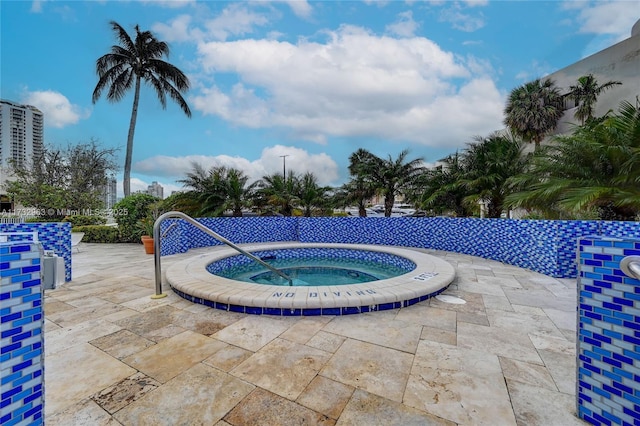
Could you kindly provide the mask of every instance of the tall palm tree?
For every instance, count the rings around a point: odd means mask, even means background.
[[[373,183],[376,189],[380,191],[385,197],[385,216],[390,217],[396,195],[401,194],[408,189],[412,188],[417,179],[424,170],[423,161],[419,158],[406,162],[406,158],[408,154],[408,150],[402,151],[395,160],[390,156],[384,159],[378,157],[366,150],[360,148],[350,156],[350,164],[349,168],[351,175],[358,176]]]
[[[130,194],[130,179],[134,134],[137,117],[141,82],[144,81],[153,87],[163,108],[166,108],[166,99],[167,95],[176,102],[187,116],[191,118],[191,111],[182,95],[190,86],[190,82],[184,73],[173,65],[161,59],[169,56],[169,46],[165,42],[157,40],[155,36],[149,31],[140,31],[139,26],[135,26],[136,35],[133,41],[129,35],[117,22],[111,20],[110,25],[120,45],[112,45],[110,52],[97,59],[96,64],[96,70],[99,80],[93,92],[92,99],[94,104],[98,101],[104,89],[108,89],[107,98],[110,102],[117,102],[123,99],[127,92],[134,86],[134,98],[128,134],[124,170],[124,177],[123,184],[125,197]]]
[[[359,213],[359,217],[367,217],[366,206],[367,202],[376,194],[376,189],[372,182],[365,179],[361,176],[353,176],[350,180],[341,186],[336,192],[334,196],[334,203],[335,205],[343,208],[354,204],[358,207]]]
[[[539,149],[540,143],[556,126],[563,114],[563,104],[561,95],[553,80],[547,79],[543,80],[537,79],[511,90],[505,109],[505,123],[513,134],[535,144],[535,150]]]
[[[573,116],[583,124],[588,120],[592,119],[598,96],[606,90],[616,85],[621,85],[622,83],[618,81],[609,81],[601,85],[599,85],[592,73],[581,77],[577,81],[578,84],[570,86],[570,90],[569,97],[575,100],[577,108]]]

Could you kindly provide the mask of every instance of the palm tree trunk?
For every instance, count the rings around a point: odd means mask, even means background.
[[[140,77],[136,75],[134,98],[130,123],[128,134],[126,151],[123,182],[124,196],[126,197],[130,195],[130,180],[132,157],[134,135],[138,109],[140,89]]]
[[[392,212],[393,205],[395,200],[395,195],[392,191],[388,191],[385,195],[385,199],[384,203],[385,207],[385,217],[390,217]]]

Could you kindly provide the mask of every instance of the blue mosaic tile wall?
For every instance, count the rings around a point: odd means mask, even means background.
[[[72,277],[71,262],[71,224],[67,222],[56,222],[54,223],[30,223],[8,224],[0,223],[0,232],[38,232],[38,240],[42,245],[44,250],[53,250],[56,255],[64,258],[65,270],[65,281],[71,281]]]
[[[235,218],[200,218],[196,220],[236,244],[267,242],[298,241],[297,224],[297,217],[245,217]],[[193,248],[204,247],[223,244],[182,219],[168,219],[162,222],[161,231],[167,235],[161,240],[161,255],[167,255],[185,252]],[[178,224],[166,231],[174,223]]]
[[[0,402],[0,425],[43,425],[44,386],[43,330],[43,287],[41,283],[41,260],[43,253],[40,244],[23,242],[0,243],[0,326],[1,340],[0,361],[1,379]]]
[[[628,222],[515,220],[460,218],[375,218],[329,217],[307,218],[260,217],[256,218],[216,218],[198,219],[203,223],[234,243],[287,241],[370,244],[404,246],[435,249],[463,253],[503,262],[559,278],[577,277],[576,251],[578,238],[587,235],[608,235],[640,238],[640,222]],[[162,243],[162,255],[182,253],[192,248],[221,244],[182,220],[176,220],[179,224],[168,232]],[[163,229],[169,225],[163,222]]]
[[[596,236],[580,238],[579,250],[577,357],[577,411],[580,418],[595,425],[640,425],[640,280],[627,277],[620,269],[620,261],[627,255],[640,255],[640,238],[612,238]]]

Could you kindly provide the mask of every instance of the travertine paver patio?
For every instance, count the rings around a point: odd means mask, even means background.
[[[183,300],[167,289],[168,297],[153,300],[153,257],[144,254],[141,245],[81,244],[79,253],[73,253],[73,281],[45,294],[45,414],[46,425],[314,425],[449,425],[453,424],[522,425],[559,425],[584,424],[575,415],[575,279],[556,279],[494,261],[453,253],[428,251],[455,265],[458,276],[445,293],[465,300],[467,304],[453,304],[434,299],[401,309],[340,317],[287,317],[255,316],[215,310]],[[185,255],[163,257],[163,267],[182,259]],[[190,251],[189,256],[214,248]]]

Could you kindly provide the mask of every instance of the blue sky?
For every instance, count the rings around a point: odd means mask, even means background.
[[[502,127],[504,103],[509,91],[523,83],[551,73],[628,37],[633,24],[640,18],[640,1],[629,1],[291,1],[228,2],[179,0],[165,1],[4,1],[0,2],[0,97],[37,106],[45,113],[45,142],[59,147],[96,138],[105,147],[120,147],[118,163],[122,165],[133,96],[113,105],[103,97],[94,105],[90,99],[97,80],[94,62],[116,42],[108,23],[114,19],[133,36],[136,23],[170,44],[170,61],[189,76],[192,88],[185,96],[193,112],[189,120],[171,100],[163,111],[151,89],[143,85],[133,153],[132,190],[143,189],[154,180],[165,186],[165,196],[182,186],[178,182],[196,161],[208,168],[220,164],[241,169],[254,179],[281,171],[285,154],[287,170],[315,172],[321,184],[338,185],[348,180],[348,156],[360,147],[380,156],[394,156],[409,148],[409,159],[420,158],[429,164],[466,146],[476,135],[485,136]],[[122,192],[120,170],[118,189]]]

